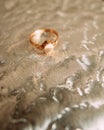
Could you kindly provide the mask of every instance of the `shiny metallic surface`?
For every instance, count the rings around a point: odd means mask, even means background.
[[[104,1],[102,0],[40,0],[1,0],[0,3],[0,63],[0,129],[3,130],[104,130],[104,60]],[[59,34],[60,39],[59,43],[55,48],[51,55],[39,55],[30,45],[29,40],[29,36],[31,32],[41,28],[52,28],[56,30]]]

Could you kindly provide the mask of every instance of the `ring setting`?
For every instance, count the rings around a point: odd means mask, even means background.
[[[39,29],[30,34],[29,38],[30,42],[31,43],[34,48],[35,46],[35,50],[36,49],[42,52],[42,53],[46,53],[46,54],[53,51],[54,47],[56,46],[59,41],[59,36],[56,30],[52,29]]]

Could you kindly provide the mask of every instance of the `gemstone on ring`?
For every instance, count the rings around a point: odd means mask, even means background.
[[[31,33],[29,38],[30,42],[32,45],[33,46],[37,49],[45,53],[47,53],[52,52],[52,51],[57,44],[59,40],[59,36],[57,32],[58,31],[56,31],[53,29],[41,29],[37,30],[32,33]]]

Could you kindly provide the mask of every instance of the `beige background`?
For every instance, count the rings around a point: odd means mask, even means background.
[[[104,112],[103,108],[104,100],[104,0],[0,0],[0,70],[0,124],[1,130],[34,130],[57,130],[104,130]],[[31,32],[40,28],[52,28],[58,31],[60,37],[60,41],[51,55],[41,55],[37,54],[30,44],[28,39]]]

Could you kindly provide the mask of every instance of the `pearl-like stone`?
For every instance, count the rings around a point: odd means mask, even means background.
[[[54,47],[51,43],[50,43],[46,45],[44,49],[45,51],[45,53],[49,53],[53,51]]]

